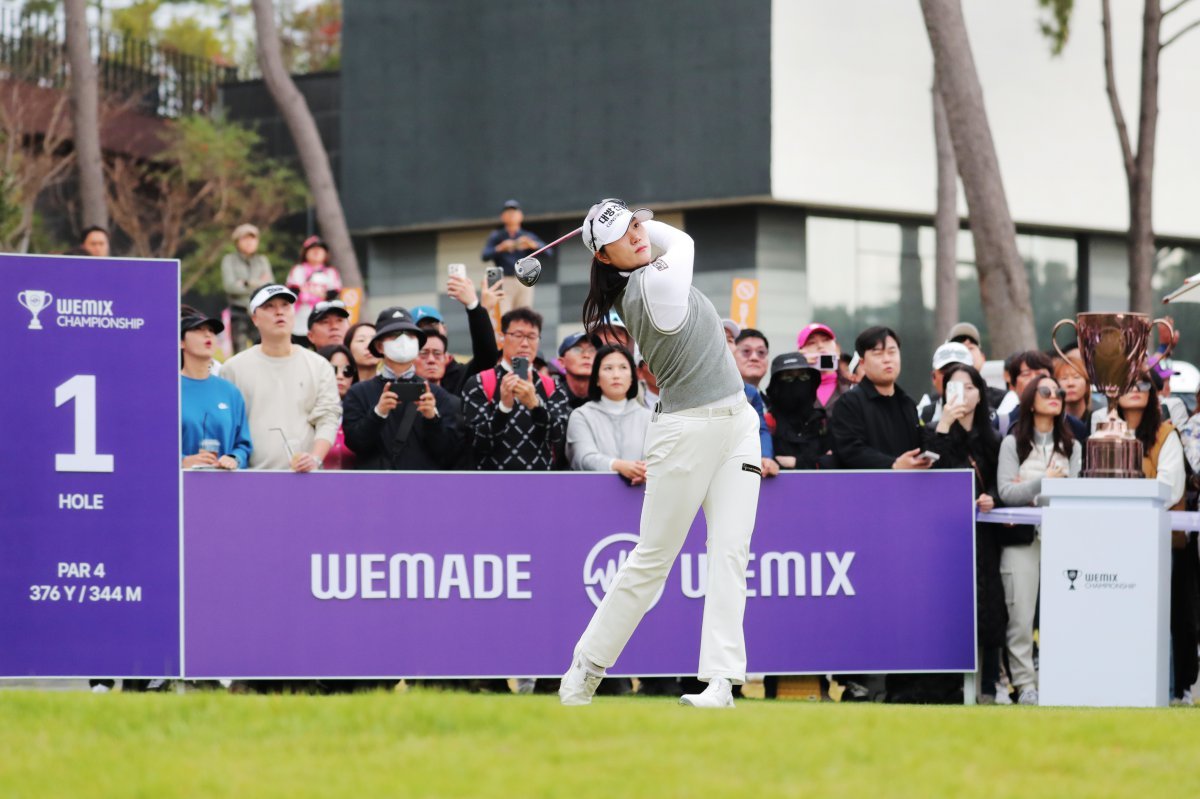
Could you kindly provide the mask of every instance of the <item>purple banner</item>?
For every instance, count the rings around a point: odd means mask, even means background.
[[[0,488],[0,676],[169,676],[179,673],[179,526],[180,522],[178,328],[178,262],[0,255],[0,280],[6,287],[0,319],[0,339],[11,344],[6,390],[0,393],[0,423],[8,455]]]
[[[635,543],[643,493],[606,474],[295,473],[185,473],[185,671],[188,677],[379,677],[558,676],[568,667],[572,649],[616,569]],[[770,674],[885,671],[972,671],[975,667],[973,492],[970,472],[791,473],[764,482],[754,537],[745,624],[750,672]],[[705,568],[703,514],[699,516],[661,594],[611,673],[646,676],[696,673]]]

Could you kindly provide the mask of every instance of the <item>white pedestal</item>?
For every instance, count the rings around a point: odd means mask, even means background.
[[[1159,707],[1168,705],[1170,581],[1171,559],[1169,517],[1164,505],[1169,496],[1168,487],[1154,479],[1053,479],[1043,481],[1042,495],[1048,503],[1042,522],[1039,691],[1041,705]]]

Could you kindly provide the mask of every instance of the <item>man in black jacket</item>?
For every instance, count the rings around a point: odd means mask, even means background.
[[[928,469],[933,463],[919,457],[922,450],[922,438],[915,403],[897,384],[901,366],[900,344],[897,334],[888,327],[876,326],[863,331],[856,340],[856,351],[862,360],[864,375],[860,383],[841,398],[832,415],[831,430],[835,460],[840,469]]]
[[[493,290],[484,286],[484,302],[480,299],[470,279],[451,275],[448,280],[447,294],[462,303],[467,314],[472,346],[472,359],[465,365],[448,354],[446,358],[446,370],[440,384],[447,392],[460,397],[469,378],[486,369],[494,368],[500,358],[500,353],[488,308],[489,304],[499,301]],[[448,339],[448,332],[441,313],[431,306],[419,306],[413,309],[413,322],[425,332],[435,330]]]
[[[432,470],[450,468],[459,456],[463,441],[463,432],[459,422],[459,402],[439,386],[432,386],[415,375],[414,364],[427,335],[412,322],[412,316],[404,308],[389,308],[380,314],[376,324],[376,334],[369,344],[371,353],[383,359],[383,368],[375,378],[351,386],[343,401],[343,432],[346,445],[358,456],[356,468],[374,470]]]

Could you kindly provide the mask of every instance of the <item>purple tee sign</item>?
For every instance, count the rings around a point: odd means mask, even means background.
[[[0,255],[0,285],[6,286],[0,313],[0,339],[9,345],[9,369],[0,405],[7,460],[0,486],[0,676],[159,677],[179,674],[179,526],[180,522],[178,328],[178,262],[165,261]]]
[[[185,673],[190,677],[373,677],[558,676],[568,666],[572,648],[618,567],[636,542],[642,494],[612,475],[579,473],[208,473],[185,474]],[[970,471],[909,473],[810,472],[785,474],[764,484],[753,538],[745,624],[750,672],[767,674],[890,671],[972,671],[975,667],[974,489]],[[696,673],[705,576],[704,521],[701,513],[660,595],[611,673],[648,676]]]

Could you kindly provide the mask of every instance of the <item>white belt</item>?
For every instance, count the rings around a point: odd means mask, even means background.
[[[668,415],[673,415],[694,418],[710,418],[731,417],[745,409],[749,405],[744,396],[741,402],[730,405],[718,407],[694,408],[672,412]]]

